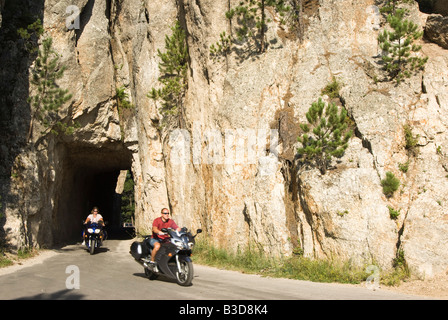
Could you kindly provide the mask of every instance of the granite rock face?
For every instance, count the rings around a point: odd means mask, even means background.
[[[435,43],[448,50],[448,17],[444,17],[440,15],[430,15],[427,19],[425,27],[425,34],[426,38]]]
[[[40,145],[3,148],[2,153],[9,165],[3,167],[2,209],[5,214],[3,229],[11,243],[42,245],[64,240],[64,234],[79,232],[65,223],[76,224],[89,209],[91,198],[79,194],[93,183],[91,175],[101,179],[99,172],[130,169],[135,181],[136,225],[141,233],[150,232],[151,222],[163,207],[169,207],[177,223],[193,229],[201,227],[215,244],[233,250],[254,244],[272,256],[289,255],[297,248],[306,256],[317,258],[337,258],[363,264],[376,263],[386,269],[391,267],[398,250],[402,250],[410,267],[423,276],[428,277],[448,271],[448,256],[444,254],[447,241],[448,167],[447,143],[448,109],[448,51],[435,44],[423,43],[422,53],[430,57],[425,70],[398,85],[386,80],[381,69],[377,37],[385,22],[373,0],[349,1],[303,0],[301,32],[281,25],[273,10],[267,10],[270,20],[266,35],[267,50],[263,53],[247,51],[243,44],[224,58],[217,60],[210,56],[210,45],[218,41],[221,31],[231,32],[224,12],[238,1],[98,1],[88,0],[68,1],[46,0],[43,7],[44,26],[67,69],[59,85],[70,88],[74,100],[66,106],[65,114],[82,125],[71,137],[46,137]],[[322,89],[335,78],[341,85],[337,103],[348,110],[355,133],[344,156],[333,163],[325,176],[311,166],[304,166],[296,156],[297,136],[302,132],[298,124],[306,121],[305,114],[312,103],[322,96]],[[190,58],[182,128],[160,128],[161,115],[156,104],[146,96],[159,77],[157,50],[164,51],[164,41],[177,18],[186,31]],[[402,182],[393,197],[386,198],[380,184],[389,170]],[[134,108],[121,114],[117,107],[116,88],[124,87]],[[80,13],[80,29],[67,29],[68,5],[76,6]],[[417,153],[407,151],[404,128],[407,123],[418,140]],[[426,15],[419,13],[417,4],[409,7],[411,19],[423,27]],[[18,111],[14,120],[26,128],[26,120]],[[396,221],[390,218],[389,207],[401,212]],[[12,96],[20,98],[25,90],[10,91]],[[335,101],[324,95],[325,102]],[[37,127],[34,139],[40,138]],[[11,110],[21,108],[18,102]]]

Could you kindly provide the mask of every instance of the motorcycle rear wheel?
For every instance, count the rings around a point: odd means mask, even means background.
[[[176,283],[182,286],[189,286],[192,284],[193,276],[194,276],[193,265],[191,261],[187,261],[183,259],[179,259],[179,263],[181,268],[181,273],[177,270],[175,274],[176,276]]]

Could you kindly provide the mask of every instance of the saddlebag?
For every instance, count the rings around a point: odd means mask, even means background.
[[[146,244],[145,242],[140,242],[134,241],[131,245],[130,252],[134,259],[138,260],[143,257],[149,255],[149,249]]]
[[[134,259],[138,260],[140,259],[142,255],[142,251],[141,242],[134,241],[131,245],[130,249],[130,253],[134,258]]]

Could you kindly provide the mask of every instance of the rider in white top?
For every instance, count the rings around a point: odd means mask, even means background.
[[[102,216],[98,213],[99,211],[100,210],[96,207],[93,207],[93,208],[90,215],[89,214],[84,223],[84,225],[86,225],[90,222],[93,223],[97,223],[101,222],[104,226],[104,221]],[[84,241],[85,230],[83,230],[83,240],[82,245],[86,244],[85,243]]]
[[[98,212],[98,208],[96,207],[95,206],[92,210],[91,214],[88,216],[85,222],[86,225],[88,222],[95,223],[99,223],[97,222],[102,221],[104,223],[103,217]]]

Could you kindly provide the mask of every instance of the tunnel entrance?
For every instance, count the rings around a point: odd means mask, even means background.
[[[121,194],[117,193],[117,185],[121,171],[131,169],[131,152],[124,147],[107,148],[75,147],[67,148],[63,167],[61,188],[57,192],[57,204],[53,213],[53,240],[55,244],[76,242],[81,241],[82,225],[94,206],[98,207],[100,212],[107,224],[106,229],[110,238],[123,237],[122,231],[121,206]]]

